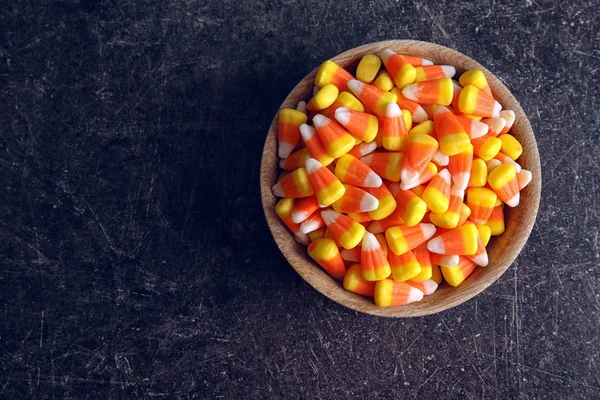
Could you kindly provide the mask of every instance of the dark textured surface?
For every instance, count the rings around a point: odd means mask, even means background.
[[[600,304],[599,236],[600,144],[600,9],[595,2],[526,1],[484,2],[477,6],[449,1],[425,2],[383,2],[218,1],[119,2],[118,7],[73,1],[28,5],[23,1],[4,4],[0,14],[0,399],[255,398],[600,398],[599,350]],[[302,281],[277,251],[264,221],[259,198],[258,172],[264,136],[279,104],[298,80],[324,59],[355,46],[379,39],[423,39],[452,47],[480,61],[503,80],[521,102],[536,132],[542,159],[544,189],[538,221],[526,248],[509,271],[483,294],[457,308],[426,318],[395,320],[360,315],[327,300]]]

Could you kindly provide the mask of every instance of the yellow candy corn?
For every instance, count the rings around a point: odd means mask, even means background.
[[[487,95],[492,96],[492,93],[486,78],[484,74],[481,70],[468,70],[463,73],[459,79],[460,85],[464,87],[468,85],[472,85],[481,90],[485,92]]]
[[[341,91],[348,91],[347,82],[351,79],[353,79],[353,76],[343,68],[338,65],[334,62],[330,60],[326,60],[328,61],[323,62],[317,72],[315,79],[315,85],[318,87],[322,87],[328,84],[332,84],[336,86]]]
[[[485,246],[487,246],[491,237],[491,231],[490,227],[486,225],[476,224],[476,227],[480,235]]]
[[[318,229],[309,233],[308,234],[310,241],[313,242],[318,239],[323,238],[325,235],[326,227],[322,227]]]
[[[432,265],[432,274],[431,279],[439,285],[442,283],[443,277],[442,279],[442,274],[440,270],[440,267],[436,265]]]
[[[387,71],[380,71],[373,82],[373,84],[381,89],[386,91],[390,91],[394,86],[394,83],[391,77]]]
[[[409,136],[415,134],[423,134],[431,136],[433,136],[435,132],[434,129],[434,122],[430,120],[426,120],[414,127],[409,131]]]
[[[390,190],[394,196],[398,204],[398,211],[401,218],[405,225],[410,226],[414,226],[421,222],[427,211],[427,204],[417,195],[411,190],[402,190],[398,184],[390,185]]]
[[[346,249],[351,249],[357,246],[363,238],[366,231],[365,227],[359,223],[344,215],[328,209],[321,212],[321,215],[333,237],[335,239]]]
[[[354,147],[355,143],[354,138],[336,121],[330,119],[320,114],[318,114],[313,117],[313,122],[318,135],[330,156],[338,158],[350,151]]]
[[[351,292],[366,296],[373,297],[374,294],[375,282],[370,282],[366,280],[362,277],[361,266],[360,264],[353,264],[347,271],[343,281],[343,285],[345,289]]]
[[[332,105],[338,97],[339,93],[339,89],[333,84],[328,84],[321,88],[310,100],[307,106],[307,110],[316,111],[322,110]]]
[[[520,191],[517,176],[517,172],[514,166],[510,164],[502,164],[493,170],[488,177],[488,182],[494,191],[498,196],[498,198],[511,207],[516,207],[520,201]]]
[[[450,199],[448,210],[442,213],[431,213],[429,217],[432,223],[442,228],[449,229],[453,229],[457,227],[460,220],[460,216],[462,209],[463,203],[464,191],[459,189],[456,186],[451,188]]]
[[[470,220],[477,224],[484,224],[490,216],[497,199],[496,192],[485,187],[481,187],[479,188],[470,188],[467,192],[467,198],[466,203],[471,211]]]
[[[331,171],[313,158],[309,158],[306,162],[306,169],[308,173],[309,180],[312,187],[317,198],[319,205],[324,206],[329,206],[341,198],[345,192],[345,187]]]
[[[443,213],[447,211],[450,203],[450,174],[448,170],[444,169],[434,176],[425,189],[421,197],[431,211],[435,213]]]
[[[421,266],[415,256],[413,251],[410,250],[400,255],[396,255],[391,251],[388,255],[389,261],[392,273],[392,277],[394,281],[404,281],[415,278],[421,271]]]
[[[397,206],[396,200],[389,190],[386,185],[383,184],[378,187],[374,188],[373,187],[369,188],[366,187],[363,189],[375,197],[379,201],[377,209],[367,212],[373,220],[379,220],[383,219],[387,217],[394,212]]]
[[[503,134],[498,137],[502,143],[501,151],[513,160],[515,160],[519,158],[523,151],[522,145],[519,142],[515,137],[509,134]]]
[[[483,159],[479,158],[475,158],[472,163],[471,172],[468,187],[483,187],[487,182],[487,178],[488,172],[486,163]]]
[[[380,58],[372,54],[366,54],[361,60],[358,65],[356,72],[356,78],[361,81],[365,83],[371,83],[375,78],[380,68],[382,63]],[[388,88],[383,90],[389,90]]]
[[[503,234],[505,230],[505,223],[504,218],[503,205],[499,205],[493,209],[491,215],[485,223],[485,225],[489,227],[491,236],[495,236]]]
[[[445,281],[451,286],[456,287],[460,285],[475,269],[477,265],[472,261],[466,257],[461,256],[459,260],[459,264],[455,266],[449,267],[441,267],[441,271],[443,275]]]
[[[486,135],[472,140],[473,150],[475,154],[483,160],[488,161],[492,159],[500,152],[502,145],[502,141],[496,137]]]
[[[413,249],[429,240],[436,233],[436,228],[433,224],[425,223],[421,223],[412,227],[401,225],[391,227],[386,230],[385,235],[389,248],[397,255],[401,255]]]

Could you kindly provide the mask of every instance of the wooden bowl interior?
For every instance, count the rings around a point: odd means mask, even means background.
[[[513,210],[505,205],[506,231],[502,236],[493,237],[488,247],[490,263],[486,268],[478,267],[463,284],[455,289],[444,282],[433,295],[427,296],[420,302],[398,307],[381,308],[375,305],[371,299],[346,291],[339,282],[333,279],[308,256],[305,246],[298,244],[275,213],[276,198],[270,190],[275,181],[278,173],[277,142],[277,114],[273,120],[266,139],[262,156],[260,184],[263,207],[272,235],[281,251],[293,268],[314,288],[337,303],[358,311],[375,315],[391,317],[411,317],[432,314],[461,304],[481,292],[500,277],[510,266],[525,244],[534,224],[539,205],[541,188],[541,175],[539,155],[535,138],[529,122],[520,105],[505,86],[484,67],[470,58],[456,51],[440,45],[425,42],[401,40],[393,40],[364,45],[345,52],[331,59],[354,74],[357,64],[363,55],[371,53],[378,54],[387,47],[397,52],[428,58],[437,64],[453,65],[457,70],[457,77],[465,70],[474,69],[483,70],[495,96],[505,109],[512,109],[516,114],[516,120],[511,132],[523,145],[524,151],[518,161],[522,167],[533,172],[533,181],[521,192],[521,204]],[[308,99],[312,90],[317,68],[302,79],[280,106],[294,108],[299,101]]]

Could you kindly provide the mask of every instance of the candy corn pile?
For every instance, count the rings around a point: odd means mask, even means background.
[[[503,234],[505,228],[503,206],[517,207],[521,191],[532,179],[531,174],[516,162],[523,150],[521,144],[509,132],[515,120],[515,112],[503,109],[495,99],[482,71],[468,70],[455,82],[455,68],[417,57],[397,54],[386,48],[380,55],[366,54],[357,66],[356,77],[332,61],[325,61],[318,69],[312,98],[306,103],[301,100],[296,109],[284,108],[279,111],[278,137],[281,174],[271,191],[279,198],[275,211],[301,244],[308,245],[308,254],[335,279],[342,280],[344,288],[357,294],[372,297],[378,306],[397,306],[421,300],[424,295],[431,295],[444,280],[451,286],[458,286],[479,266],[488,266],[486,247],[491,236]]]

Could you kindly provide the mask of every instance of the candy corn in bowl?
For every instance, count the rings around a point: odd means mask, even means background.
[[[409,317],[431,314],[456,306],[480,293],[500,277],[518,256],[533,227],[540,202],[541,176],[539,156],[534,134],[521,106],[505,86],[484,67],[463,54],[440,45],[416,41],[394,40],[363,45],[327,60],[300,81],[283,102],[272,123],[265,142],[261,166],[261,195],[266,218],[278,247],[295,270],[313,287],[334,301],[361,312],[390,317]]]

